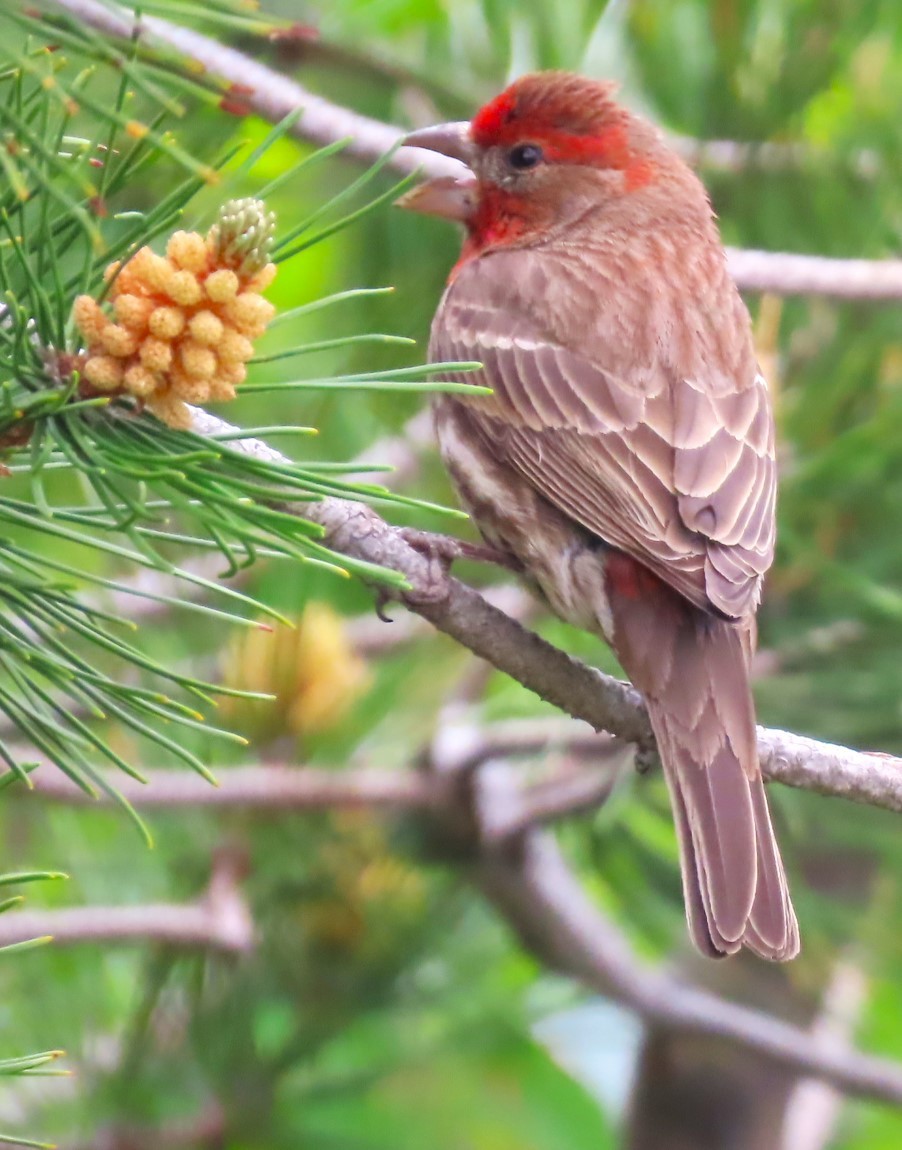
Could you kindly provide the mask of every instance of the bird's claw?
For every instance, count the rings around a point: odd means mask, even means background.
[[[410,528],[403,528],[400,532],[401,536],[407,544],[430,559],[439,562],[447,569],[457,560],[466,559],[478,562],[489,563],[515,571],[522,571],[522,566],[510,554],[484,543],[475,543],[458,539],[454,537]]]
[[[377,617],[381,622],[388,623],[394,622],[387,612],[389,605],[397,599],[397,595],[393,595],[385,587],[379,587],[375,589],[375,595],[374,610]]]

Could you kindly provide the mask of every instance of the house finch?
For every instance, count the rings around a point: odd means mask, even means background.
[[[432,325],[431,360],[478,360],[482,371],[460,378],[492,387],[492,396],[441,395],[434,404],[440,450],[459,493],[487,542],[516,561],[560,617],[604,637],[646,700],[672,801],[680,844],[684,895],[691,938],[705,955],[723,956],[746,946],[768,959],[790,960],[799,949],[798,929],[760,775],[749,671],[761,583],[773,555],[775,503],[774,429],[766,385],[756,365],[748,314],[731,279],[709,201],[700,182],[651,125],[614,102],[611,85],[564,73],[540,73],[520,78],[467,123],[414,131],[404,142],[463,160],[469,176],[428,181],[407,195],[405,206],[465,223],[467,236]]]

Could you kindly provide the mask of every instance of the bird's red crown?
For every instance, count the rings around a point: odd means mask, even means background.
[[[479,111],[471,122],[471,136],[477,147],[510,146],[523,142],[540,143],[549,162],[577,164],[626,171],[631,186],[636,187],[648,182],[652,174],[650,162],[631,147],[629,128],[631,115],[613,99],[615,85],[570,74],[545,72],[522,77]]]

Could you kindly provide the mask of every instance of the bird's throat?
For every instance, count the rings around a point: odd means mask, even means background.
[[[460,257],[450,274],[449,281],[453,279],[461,267],[488,251],[509,246],[520,246],[534,234],[540,234],[546,225],[545,214],[538,209],[542,206],[495,185],[482,185],[477,206],[467,222],[467,234]]]

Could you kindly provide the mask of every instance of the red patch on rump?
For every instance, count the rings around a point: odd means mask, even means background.
[[[626,187],[628,191],[634,191],[651,183],[654,177],[654,166],[650,160],[635,160],[629,164],[626,170]]]
[[[635,601],[654,597],[661,587],[661,582],[654,574],[641,564],[622,552],[612,551],[605,558],[605,571],[609,592],[623,598]]]

